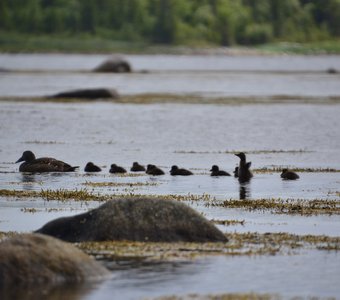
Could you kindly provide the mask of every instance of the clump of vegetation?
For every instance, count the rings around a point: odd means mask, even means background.
[[[117,242],[113,241],[105,242],[89,242],[76,244],[77,246],[86,252],[100,259],[111,261],[114,260],[140,259],[148,261],[186,260],[208,255],[227,255],[231,256],[240,255],[271,255],[287,253],[291,254],[299,249],[312,249],[334,251],[340,251],[340,238],[336,237],[309,235],[297,235],[285,233],[263,233],[233,233],[227,234],[229,241],[228,243],[159,243],[146,242]]]
[[[340,200],[330,200],[316,199],[312,200],[300,199],[283,199],[279,198],[275,199],[273,198],[271,199],[251,199],[237,200],[233,199],[222,201],[211,201],[206,203],[207,206],[213,206],[229,208],[240,208],[250,210],[266,210],[271,211],[275,213],[286,214],[315,215],[320,214],[326,214],[330,215],[335,214],[337,215],[340,214]]]
[[[299,172],[301,173],[305,172],[310,173],[316,173],[314,172],[321,173],[335,173],[340,172],[340,169],[328,168],[298,168],[294,167],[288,169],[295,172]],[[259,168],[251,170],[255,173],[267,173],[282,172],[282,170],[288,168],[286,167],[270,167],[272,168],[266,167],[262,167],[264,168]]]

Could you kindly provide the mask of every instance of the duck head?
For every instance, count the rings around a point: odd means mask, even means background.
[[[241,161],[246,161],[246,156],[243,152],[239,152],[241,153],[234,154],[239,157]]]
[[[177,165],[173,165],[171,168],[171,171],[175,171],[178,170],[178,166]]]
[[[16,162],[16,163],[21,162],[29,162],[35,160],[35,156],[33,152],[31,151],[24,151],[22,155]]]
[[[213,165],[210,171],[212,172],[213,171],[219,171],[219,167],[217,165]]]

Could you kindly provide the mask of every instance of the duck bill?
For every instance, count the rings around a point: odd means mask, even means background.
[[[18,163],[24,161],[24,158],[22,157],[18,159],[15,163]]]
[[[238,154],[234,154],[235,156],[240,157],[240,153],[236,153]]]

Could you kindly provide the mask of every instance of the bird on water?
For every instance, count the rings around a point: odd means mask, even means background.
[[[214,176],[229,176],[231,175],[227,172],[219,169],[220,168],[216,165],[213,165],[210,171],[212,173],[209,175]]]
[[[19,171],[22,172],[38,173],[45,172],[72,172],[76,170],[79,166],[72,166],[62,161],[52,158],[48,157],[36,158],[32,151],[27,150],[23,152],[22,156],[15,163],[23,162],[19,167]]]
[[[130,170],[131,172],[135,172],[146,171],[145,167],[142,165],[141,165],[137,162],[133,162],[133,164]]]
[[[238,172],[237,176],[240,183],[244,183],[250,181],[250,180],[253,176],[252,172],[250,170],[251,162],[246,162],[246,156],[243,152],[239,152],[241,153],[234,154],[240,158],[240,160],[238,168]],[[236,175],[235,176],[236,178]]]
[[[147,167],[146,172],[147,174],[156,176],[163,175],[165,174],[163,170],[162,170],[156,166],[152,164],[148,164]]]
[[[101,170],[101,168],[93,163],[94,162],[88,162],[85,167],[84,170],[86,172],[100,172]]]
[[[290,171],[287,169],[283,169],[281,175],[280,174],[281,178],[282,178],[286,180],[295,180],[299,178],[299,175],[292,171]]]
[[[186,169],[182,168],[178,168],[178,166],[174,165],[171,167],[170,174],[173,176],[187,176],[192,175],[194,174],[190,171]]]
[[[109,171],[111,173],[125,173],[127,172],[125,168],[122,167],[115,164],[111,164],[111,167]]]

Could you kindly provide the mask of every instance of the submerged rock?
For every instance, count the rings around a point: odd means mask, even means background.
[[[46,224],[36,232],[51,235],[60,239],[72,242],[117,240],[164,242],[175,242],[179,241],[190,242],[210,242],[227,241],[227,238],[216,227],[194,210],[184,204],[170,200],[166,200],[146,197],[144,198],[125,198],[109,201],[99,207],[88,212],[71,217],[65,217],[54,220]]]
[[[91,89],[83,89],[67,91],[55,94],[55,95],[50,96],[50,98],[70,98],[89,99],[110,98],[117,98],[119,97],[118,93],[114,90],[107,89],[103,88],[95,88]]]
[[[15,284],[33,284],[54,284],[70,282],[79,282],[97,279],[104,277],[109,276],[109,271],[89,256],[74,246],[54,238],[38,234],[20,234],[4,240],[0,244],[0,288]]]
[[[115,57],[105,61],[98,66],[92,71],[97,72],[117,73],[127,73],[131,72],[132,69],[130,64],[124,59],[119,57]]]

